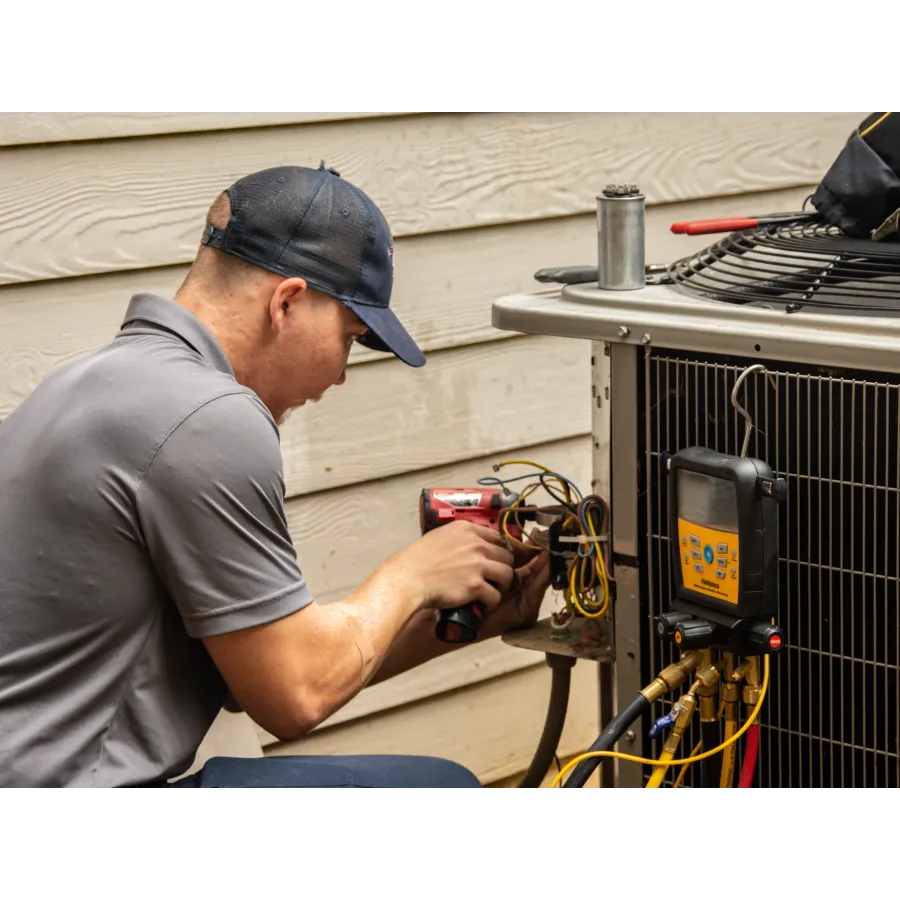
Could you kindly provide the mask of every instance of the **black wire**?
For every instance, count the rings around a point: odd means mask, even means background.
[[[528,474],[502,479],[496,476],[487,476],[477,479],[477,483],[481,485],[490,486],[498,485],[502,486],[509,483],[534,477],[534,473],[528,473]]]
[[[540,482],[545,491],[561,505],[575,515],[577,515],[577,507],[559,494],[546,483],[545,479],[556,476],[550,476],[542,472],[539,476]],[[567,483],[572,487],[571,483]]]
[[[554,760],[556,764],[557,768],[557,772],[561,772],[562,768],[560,760],[558,754],[554,753]]]
[[[494,476],[486,476],[478,479],[476,483],[486,486],[502,486],[517,481],[521,480],[538,478],[543,483],[543,478],[555,478],[565,483],[575,492],[579,494],[581,493],[571,480],[555,472],[545,473],[542,472],[538,473],[530,473],[505,479]]]

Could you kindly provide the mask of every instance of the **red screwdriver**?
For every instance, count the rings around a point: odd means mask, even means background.
[[[757,216],[721,218],[702,220],[679,222],[674,223],[671,227],[672,233],[679,234],[696,235],[718,233],[745,229],[774,224],[810,221],[821,218],[819,212],[786,212]]]

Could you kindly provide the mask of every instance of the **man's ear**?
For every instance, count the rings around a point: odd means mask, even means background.
[[[288,318],[298,302],[304,300],[309,287],[303,278],[295,277],[282,280],[272,293],[269,303],[269,313],[272,330],[278,332],[284,328]]]

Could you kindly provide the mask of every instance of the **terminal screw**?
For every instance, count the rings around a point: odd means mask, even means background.
[[[619,337],[627,337],[630,333],[630,329],[625,325],[619,327],[618,332]]]
[[[610,198],[619,197],[627,197],[638,196],[641,192],[636,184],[623,184],[619,185],[611,184],[605,187],[603,191],[603,195]]]

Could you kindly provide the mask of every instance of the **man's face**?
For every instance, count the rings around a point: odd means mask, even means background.
[[[317,402],[330,387],[345,382],[348,358],[354,341],[367,332],[367,328],[350,309],[340,302],[308,288],[278,301],[277,309],[280,318],[274,331],[268,393],[270,410],[280,425],[291,411],[310,401]]]

